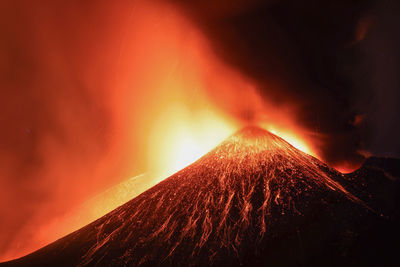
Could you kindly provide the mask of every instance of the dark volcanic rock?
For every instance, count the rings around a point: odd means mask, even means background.
[[[192,165],[175,174],[122,206],[87,226],[27,256],[4,264],[6,266],[26,265],[45,266],[125,266],[138,265],[205,266],[209,265],[226,266],[289,266],[390,265],[395,263],[396,246],[384,241],[394,241],[399,236],[397,231],[399,194],[398,161],[387,159],[370,159],[357,171],[348,175],[342,175],[316,159],[296,149],[280,138],[262,129],[250,127],[236,133]]]

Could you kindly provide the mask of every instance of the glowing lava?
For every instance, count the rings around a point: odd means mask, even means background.
[[[24,19],[25,26],[20,29],[32,29],[32,53],[39,59],[36,73],[41,75],[32,79],[32,88],[43,88],[35,96],[40,106],[42,101],[49,101],[50,112],[45,112],[55,121],[47,121],[47,116],[42,116],[40,108],[36,116],[51,129],[48,134],[39,134],[32,148],[32,155],[22,160],[41,165],[36,174],[27,169],[30,178],[19,181],[34,181],[19,186],[18,194],[2,185],[7,216],[0,234],[3,238],[0,246],[8,251],[0,251],[0,259],[10,259],[29,252],[53,241],[100,216],[128,200],[119,190],[111,190],[104,199],[86,202],[83,208],[78,206],[91,197],[131,176],[147,171],[159,181],[192,163],[209,151],[238,128],[235,122],[227,116],[239,117],[244,113],[268,113],[268,121],[272,122],[289,120],[290,116],[280,108],[264,110],[265,102],[258,94],[256,84],[221,60],[200,29],[178,9],[171,5],[160,1],[117,1],[111,5],[106,2],[88,7],[67,1],[58,8],[55,0],[45,4],[37,3]],[[294,127],[287,131],[277,127],[269,129],[303,151],[315,155],[307,142]],[[78,209],[70,219],[62,221],[67,211]],[[19,164],[15,164],[15,177],[20,177]],[[28,95],[27,104],[28,110],[33,102]],[[153,181],[148,181],[142,188],[153,185]],[[32,138],[26,135],[22,129],[24,141]],[[14,206],[7,207],[9,200],[13,200]],[[30,197],[19,197],[29,191]],[[7,164],[10,168],[14,173],[14,164]],[[27,117],[21,112],[24,124]],[[55,16],[60,13],[62,7],[63,17]],[[25,146],[23,142],[18,142],[21,147]]]
[[[327,229],[309,227],[316,212],[332,224],[332,214],[338,208],[349,207],[335,215],[347,218],[356,211],[361,213],[366,212],[363,203],[345,189],[339,182],[339,174],[315,158],[300,151],[282,139],[260,128],[250,127],[237,132],[197,161],[98,220],[76,232],[22,259],[21,263],[26,263],[57,266],[61,261],[70,265],[156,265],[162,263],[169,265],[189,265],[204,266],[212,264],[219,266],[253,265],[260,261],[270,261],[275,255],[274,245],[293,233],[293,244],[298,248],[299,233],[320,236],[313,231],[320,230],[325,233]],[[341,220],[336,220],[333,226],[337,227]],[[73,255],[66,258],[62,255]]]

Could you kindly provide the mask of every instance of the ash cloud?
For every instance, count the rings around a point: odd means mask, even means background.
[[[132,89],[121,84],[131,84],[130,66],[123,59],[132,62],[147,59],[130,55],[129,48],[136,49],[142,39],[125,45],[124,40],[143,24],[132,25],[127,22],[141,15],[136,3],[145,1],[41,1],[37,3],[21,0],[0,2],[0,49],[0,80],[2,88],[0,92],[0,188],[0,210],[6,219],[0,221],[0,252],[10,249],[18,250],[19,244],[14,240],[29,240],[39,226],[92,195],[129,176],[131,171],[143,168],[143,154],[146,150],[141,142],[147,131],[139,127],[142,114],[139,108],[142,101]],[[399,56],[400,38],[397,33],[399,24],[399,4],[394,1],[326,1],[196,0],[162,0],[182,7],[203,31],[212,44],[214,50],[224,61],[255,81],[263,98],[282,106],[295,104],[297,108],[297,123],[320,135],[322,139],[321,149],[324,160],[333,165],[345,161],[360,162],[365,154],[400,156],[399,127],[397,116],[399,112]],[[120,99],[124,104],[114,104],[114,98]],[[126,119],[128,112],[139,115]],[[127,121],[134,126],[118,125]],[[140,29],[145,33],[152,33],[150,29]]]
[[[119,48],[118,37],[121,33],[109,25],[117,16],[118,6],[108,7],[105,2],[90,3],[66,2],[48,2],[32,3],[28,1],[3,1],[0,5],[0,35],[2,39],[0,46],[0,126],[0,211],[3,217],[0,221],[0,261],[21,255],[28,252],[27,245],[33,245],[28,249],[37,248],[46,241],[47,236],[38,236],[42,226],[79,204],[89,197],[128,176],[125,161],[131,157],[124,147],[131,145],[128,140],[123,146],[118,142],[124,138],[120,133],[112,109],[110,84],[115,81],[115,75],[110,75],[110,71],[115,65],[115,60],[111,56]],[[103,34],[97,34],[100,28]]]
[[[400,156],[400,146],[397,140],[400,132],[396,115],[399,110],[399,99],[398,87],[400,79],[396,74],[399,70],[399,38],[396,30],[400,24],[398,13],[399,4],[394,1],[322,1],[318,0],[296,1],[234,1],[229,4],[224,1],[197,1],[191,2],[176,0],[197,23],[201,27],[212,42],[215,52],[227,62],[256,81],[260,93],[265,100],[271,101],[278,106],[295,104],[297,108],[297,123],[318,134],[322,158],[333,166],[345,163],[352,165],[361,163],[365,155]]]

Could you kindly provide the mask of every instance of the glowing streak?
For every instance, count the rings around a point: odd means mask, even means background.
[[[294,147],[302,151],[315,157],[316,157],[316,154],[312,150],[308,144],[298,136],[295,133],[284,130],[279,129],[279,130],[273,126],[267,126],[266,129],[272,133],[280,137],[290,144]]]
[[[85,251],[80,252],[81,265],[92,263],[107,265],[109,261],[117,259],[130,265],[151,265],[151,260],[168,259],[171,263],[182,262],[182,255],[187,255],[185,265],[193,262],[197,265],[216,265],[213,258],[239,256],[245,251],[254,251],[256,247],[267,242],[289,221],[301,215],[307,218],[315,212],[310,206],[325,207],[327,216],[334,216],[335,207],[341,206],[345,203],[355,208],[359,205],[369,209],[363,202],[349,192],[336,180],[337,174],[324,167],[322,162],[301,152],[280,138],[259,128],[250,127],[242,130],[230,137],[190,167],[185,169],[140,195],[119,209],[115,210],[87,227],[65,241],[66,246],[75,246],[75,240],[85,240],[89,233],[96,234],[97,238],[88,239]],[[111,248],[119,247],[124,249],[118,249],[111,259],[108,254]],[[340,199],[339,203],[328,200],[333,198]],[[294,227],[286,226],[290,233]],[[197,264],[204,259],[203,264]]]

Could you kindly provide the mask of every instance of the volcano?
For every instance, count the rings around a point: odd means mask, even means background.
[[[357,171],[348,175],[343,175],[315,158],[298,150],[276,135],[256,127],[247,127],[231,136],[199,160],[151,188],[130,201],[83,228],[27,256],[2,264],[6,266],[152,266],[156,265],[185,266],[293,266],[382,265],[395,263],[397,250],[391,241],[398,242],[399,232],[398,227],[399,179],[398,160],[370,159]]]

